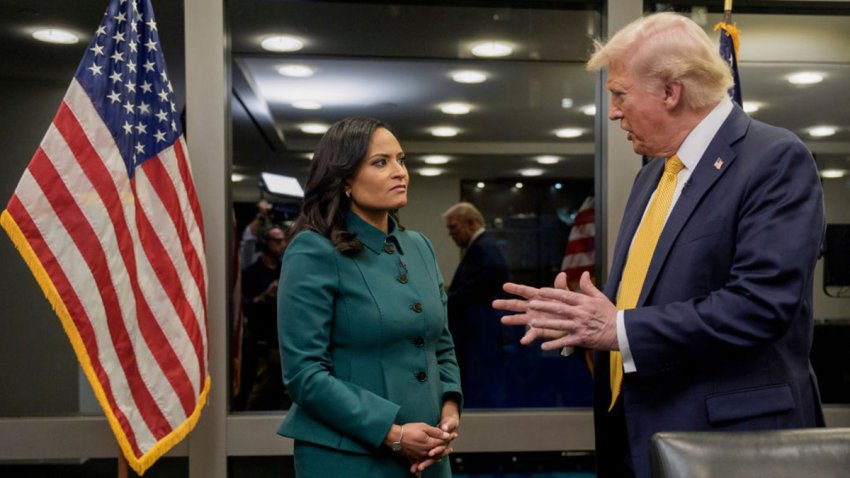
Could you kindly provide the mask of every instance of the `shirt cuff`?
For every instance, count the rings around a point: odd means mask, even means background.
[[[630,349],[624,322],[624,311],[620,309],[617,313],[616,325],[617,327],[617,339],[623,361],[624,373],[632,373],[636,372],[636,368]]]

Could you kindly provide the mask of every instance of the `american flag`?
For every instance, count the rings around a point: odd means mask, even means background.
[[[564,258],[561,267],[562,271],[567,273],[570,289],[578,289],[578,282],[583,272],[588,271],[593,280],[595,276],[595,222],[594,201],[593,197],[587,197],[579,209],[574,220],[569,236]]]
[[[191,431],[198,419],[209,389],[206,310],[207,277],[201,212],[192,179],[184,141],[150,0],[112,0],[88,47],[56,115],[0,219],[58,315],[129,464],[139,475]]]

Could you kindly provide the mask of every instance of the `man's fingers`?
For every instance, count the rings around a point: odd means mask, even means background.
[[[530,319],[530,317],[526,314],[517,314],[513,315],[509,315],[503,316],[500,320],[502,324],[507,325],[527,325]]]
[[[520,343],[523,345],[528,345],[532,343],[536,340],[537,337],[535,329],[531,328],[529,328],[521,339],[520,338]]]
[[[556,289],[567,289],[568,280],[566,272],[561,272],[555,278],[553,287]]]
[[[566,335],[561,338],[547,341],[541,343],[541,349],[546,351],[559,350],[565,347],[571,347],[575,345],[575,339],[569,335]]]
[[[531,324],[534,329],[540,329],[554,331],[559,331],[558,337],[563,336],[564,332],[570,332],[575,328],[575,324],[573,320],[562,318],[555,319],[542,317],[537,317],[531,321]],[[550,334],[541,338],[551,338],[551,334]]]
[[[499,310],[503,310],[511,312],[525,312],[527,309],[527,301],[518,299],[497,299],[492,302],[492,308]]]
[[[549,301],[561,302],[572,305],[576,305],[588,299],[583,294],[570,291],[565,289],[549,288],[541,288],[534,300],[530,300],[529,304],[534,302]]]
[[[595,287],[595,286],[590,278],[589,272],[585,271],[582,275],[579,282],[579,286],[581,291],[588,296],[602,298],[607,298],[599,289]]]
[[[529,299],[537,294],[538,289],[533,287],[523,285],[510,282],[503,284],[503,290],[510,294],[519,296],[524,298]]]
[[[564,332],[563,331],[534,327],[530,327],[520,341],[521,345],[528,345],[539,339],[549,340],[558,339],[564,336]]]

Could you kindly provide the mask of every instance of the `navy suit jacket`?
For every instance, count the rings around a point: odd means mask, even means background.
[[[470,305],[484,306],[490,309],[493,299],[502,295],[502,285],[509,280],[508,265],[494,237],[484,230],[469,246],[456,270],[448,291],[449,314],[451,319],[453,308],[461,309]]]
[[[464,399],[468,406],[484,408],[502,407],[507,403],[508,365],[511,357],[504,354],[503,345],[517,342],[511,334],[514,328],[502,326],[499,322],[503,312],[492,309],[492,300],[503,296],[502,285],[510,280],[507,263],[495,238],[485,231],[470,244],[456,270],[447,293],[448,324],[453,338],[464,391]]]
[[[676,430],[749,430],[806,427],[824,424],[815,377],[809,362],[813,330],[813,271],[819,255],[824,231],[823,195],[814,159],[798,138],[788,131],[753,120],[736,106],[711,142],[685,186],[666,223],[653,256],[636,309],[624,312],[624,325],[637,371],[625,375],[622,391],[623,420],[606,420],[610,398],[608,352],[596,352],[594,359],[597,456],[603,469],[607,460],[623,460],[612,452],[616,421],[625,426],[631,463],[638,478],[649,476],[648,445],[653,432]],[[664,168],[664,158],[656,158],[639,171],[626,206],[615,249],[610,276],[604,292],[613,301],[616,296],[630,243]]]

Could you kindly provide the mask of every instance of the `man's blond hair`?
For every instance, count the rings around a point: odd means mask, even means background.
[[[720,55],[718,49],[699,25],[683,15],[670,12],[663,12],[649,15],[634,21],[621,29],[606,43],[595,41],[596,50],[587,63],[588,71],[599,71],[614,62],[624,62],[630,72],[646,90],[665,85],[672,81],[679,81],[683,84],[682,103],[693,111],[717,104],[734,84],[730,68]]]

